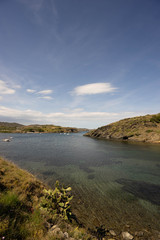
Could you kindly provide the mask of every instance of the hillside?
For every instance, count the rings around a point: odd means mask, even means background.
[[[10,132],[8,133],[12,132],[16,132],[20,131],[20,130],[24,125],[16,123],[1,122],[0,123],[0,132]]]
[[[88,130],[86,129],[70,127],[64,127],[53,125],[42,125],[36,124],[28,125],[24,125],[16,123],[0,122],[0,132],[3,133],[75,133],[80,132]]]
[[[90,131],[84,135],[87,136],[96,138],[107,139],[115,139],[129,141],[145,142],[156,143],[160,143],[160,112],[159,114],[153,115],[149,115],[136,117],[124,119],[119,121],[99,128],[95,130]]]
[[[48,189],[48,187],[38,180],[31,174],[19,168],[12,163],[0,158],[0,239],[11,240],[57,240],[68,239],[72,240],[79,239],[96,239],[96,238],[87,233],[86,230],[79,227],[74,220],[70,221],[67,213],[71,214],[70,205],[71,196],[70,198],[68,194],[71,189],[70,187],[66,188],[60,186],[57,181],[54,190]]]

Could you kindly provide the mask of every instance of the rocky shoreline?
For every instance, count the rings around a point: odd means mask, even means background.
[[[98,239],[107,240],[160,240],[160,232],[155,230],[152,230],[152,233],[148,231],[145,229],[142,230],[144,231],[137,231],[133,233],[129,233],[131,232],[128,230],[120,232],[119,233],[113,230],[105,230],[105,236],[98,237],[97,234],[92,232],[92,234],[93,234],[91,238],[88,238],[88,240],[90,239],[94,239],[94,240]],[[76,231],[75,229],[74,237],[69,236],[69,234],[68,232],[63,230],[57,223],[56,225],[50,226],[50,228],[48,230],[49,236],[51,237],[53,236],[57,238],[55,239],[65,239],[69,240],[84,239],[83,237],[81,238],[76,238],[80,233],[80,232],[77,227]],[[126,229],[130,227],[129,225],[126,225]],[[69,224],[68,227],[69,228],[70,228]]]

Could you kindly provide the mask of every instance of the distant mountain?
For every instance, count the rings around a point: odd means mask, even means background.
[[[85,131],[87,131],[87,129],[81,128],[68,127],[64,127],[52,125],[41,125],[37,124],[29,125],[26,126],[21,124],[16,123],[0,122],[0,132],[3,133],[43,133],[41,132],[48,133],[75,133]]]
[[[160,113],[153,115],[149,115],[136,117],[124,119],[119,121],[99,128],[95,130],[90,131],[84,135],[87,136],[96,138],[107,139],[113,139],[134,141],[143,142],[160,143]]]

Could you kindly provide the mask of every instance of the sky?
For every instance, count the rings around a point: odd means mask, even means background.
[[[74,127],[96,128],[124,118],[149,114],[160,113],[160,0],[154,0],[39,0],[0,0],[0,121],[15,122],[26,124],[51,124]]]

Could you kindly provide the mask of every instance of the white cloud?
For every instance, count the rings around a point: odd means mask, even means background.
[[[29,110],[31,109],[25,110],[20,110],[9,108],[2,106],[0,106],[0,117],[5,121],[9,119],[11,121],[18,122],[26,124],[33,123],[46,124],[50,124],[50,123],[63,126],[67,126],[84,127],[93,128],[102,126],[121,119],[135,116],[144,115],[146,113],[130,112],[111,113],[107,112],[89,112],[81,111],[83,112],[72,111],[67,113],[61,112],[53,112],[46,114],[43,113],[39,111]]]
[[[15,92],[15,90],[11,88],[9,88],[5,82],[1,80],[0,81],[0,94],[4,94],[2,95],[9,94],[14,94]]]
[[[40,91],[37,93],[46,95],[49,94],[50,94],[54,91],[52,90],[43,90],[41,91]]]
[[[88,95],[95,94],[106,93],[113,92],[118,88],[111,87],[113,86],[109,83],[91,83],[93,84],[88,84],[76,87],[73,92],[74,94],[79,95]]]
[[[45,99],[49,100],[54,99],[52,97],[48,96],[43,96],[38,98],[43,99]]]
[[[29,93],[35,93],[36,91],[37,90],[30,89],[25,90]]]

